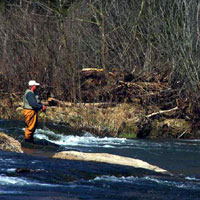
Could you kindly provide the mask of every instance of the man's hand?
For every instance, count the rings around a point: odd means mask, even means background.
[[[46,112],[46,108],[43,104],[42,111],[45,112]]]

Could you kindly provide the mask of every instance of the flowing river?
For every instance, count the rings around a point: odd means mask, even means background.
[[[32,148],[26,150],[31,152],[24,154],[0,151],[0,200],[68,200],[89,199],[94,200],[98,199],[107,200],[135,200],[139,199],[178,200],[200,200],[200,140],[141,140],[137,139],[133,140],[121,138],[96,137],[91,133],[73,134],[65,125],[51,124],[40,124],[36,132],[35,137],[36,141],[48,141],[55,145],[56,151],[73,150],[84,152],[109,153],[111,154],[140,159],[154,165],[158,166],[171,172],[174,175],[164,175],[148,170],[143,169],[103,163],[76,161],[69,160],[53,159],[40,154]],[[21,141],[23,140],[24,123],[19,121],[12,121],[0,120],[0,132],[3,132]],[[38,145],[38,148],[45,149],[45,145]]]

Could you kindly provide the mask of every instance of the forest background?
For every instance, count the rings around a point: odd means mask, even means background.
[[[145,77],[145,81],[163,83],[167,84],[176,95],[170,105],[165,109],[170,109],[177,105],[177,100],[190,103],[192,112],[199,113],[200,65],[200,2],[195,0],[114,0],[13,0],[0,0],[0,95],[2,99],[14,96],[21,96],[24,92],[30,79],[35,79],[42,84],[41,91],[43,98],[54,97],[60,100],[74,102],[99,102],[103,101],[118,102],[127,101],[127,95],[119,99],[113,94],[106,93],[106,97],[97,95],[90,100],[84,96],[82,88],[82,69],[87,68],[103,69],[104,76],[107,85],[111,84],[109,73],[132,75],[131,83]]]

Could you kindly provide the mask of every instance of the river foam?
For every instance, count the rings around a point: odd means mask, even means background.
[[[182,181],[172,181],[170,180],[157,178],[148,176],[142,177],[132,177],[134,176],[126,177],[106,176],[100,176],[102,177],[97,177],[94,179],[90,181],[93,182],[104,182],[111,183],[109,182],[116,183],[124,183],[131,184],[148,185],[152,185],[152,181],[154,184],[158,184],[160,186],[162,185],[166,187],[173,187],[177,188],[186,189],[190,190],[190,189],[194,190],[198,190],[200,189],[200,185],[199,184],[195,184],[192,182],[184,182],[184,180]]]
[[[37,186],[54,187],[59,187],[62,185],[42,183],[38,181],[29,179],[23,177],[19,178],[20,177],[15,177],[7,176],[3,174],[1,174],[0,177],[0,185],[2,186],[7,185],[7,186],[11,185],[20,186]]]
[[[32,183],[25,179],[16,177],[11,177],[4,175],[0,175],[0,185],[27,185],[32,184]]]
[[[52,131],[48,130],[41,129],[37,129],[36,132],[35,137],[38,139],[44,139],[50,142],[54,143],[58,145],[65,146],[75,146],[94,147],[114,148],[115,148],[117,145],[120,149],[123,144],[127,144],[127,139],[123,138],[115,138],[103,137],[105,138],[96,137],[90,133],[87,132],[82,135],[84,136],[65,135],[57,134]]]

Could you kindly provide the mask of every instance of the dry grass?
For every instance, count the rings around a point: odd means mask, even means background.
[[[90,107],[82,105],[82,106],[73,107],[65,108],[63,112],[64,121],[72,126],[77,128],[95,131],[98,135],[102,135],[117,136],[123,128],[123,132],[128,126],[129,132],[133,131],[134,133],[136,130],[134,126],[140,119],[140,114],[141,116],[144,112],[142,109],[135,105],[131,104],[127,104],[123,103],[125,104],[118,104],[118,105],[114,107],[102,108],[98,108],[92,105],[92,103]],[[60,112],[59,111],[58,115],[60,116]],[[132,126],[132,131],[131,129]]]

